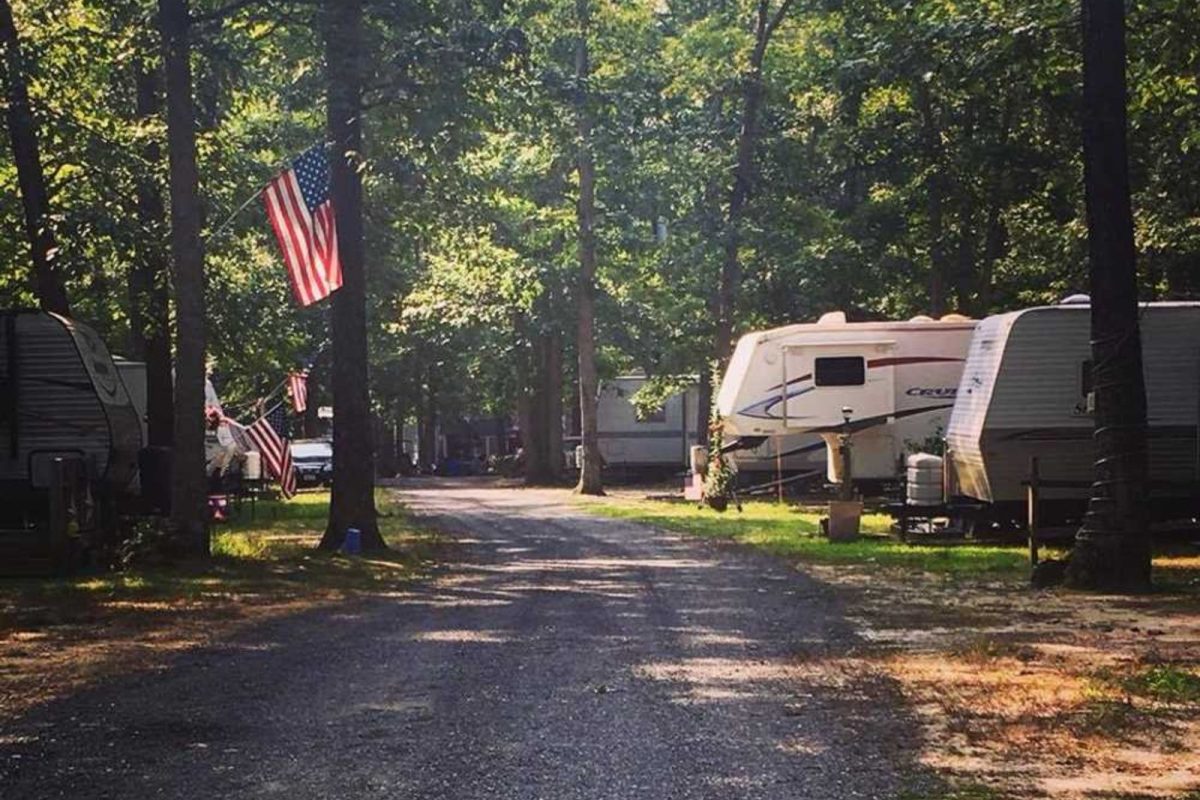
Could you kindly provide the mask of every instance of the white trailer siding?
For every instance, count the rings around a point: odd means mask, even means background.
[[[29,311],[0,314],[0,404],[0,482],[45,484],[47,476],[43,473],[56,455],[79,454],[89,462],[92,477],[120,490],[126,488],[135,474],[137,452],[142,443],[136,411],[104,343],[91,328],[58,315]]]
[[[688,448],[698,442],[696,426],[697,388],[693,387],[669,397],[659,412],[644,420],[639,419],[630,400],[647,379],[633,374],[602,382],[597,405],[598,442],[605,465],[615,467],[673,467],[684,469],[688,462]]]
[[[730,436],[818,435],[826,439],[829,479],[840,481],[838,459],[829,456],[844,425],[843,408],[849,408],[854,440],[854,475],[856,479],[881,480],[896,478],[901,457],[944,433],[975,323],[959,316],[937,321],[921,318],[905,322],[846,323],[841,315],[828,315],[818,323],[797,325],[746,335],[739,341],[716,401]]]
[[[988,502],[1018,502],[1025,496],[1022,482],[1029,476],[1031,458],[1038,457],[1040,473],[1048,479],[1086,482],[1094,471],[1093,418],[1087,411],[1087,368],[1090,357],[1090,307],[1075,304],[1029,309],[991,317],[981,323],[971,347],[947,433],[951,471],[956,494]],[[1144,369],[1147,391],[1151,480],[1171,481],[1196,480],[1198,392],[1200,361],[1200,304],[1167,303],[1145,306],[1141,320]],[[1043,492],[1047,500],[1086,496],[1086,490],[1059,489]]]

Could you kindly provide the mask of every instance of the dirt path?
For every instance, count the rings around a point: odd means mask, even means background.
[[[87,797],[489,798],[891,798],[906,790],[936,794],[935,781],[916,764],[918,728],[905,714],[895,686],[877,674],[810,672],[806,666],[825,654],[851,664],[858,642],[828,589],[770,559],[710,547],[633,524],[587,516],[570,505],[565,494],[444,484],[404,491],[406,502],[461,537],[457,560],[437,579],[399,594],[278,619],[245,630],[232,641],[183,654],[164,671],[121,678],[34,711],[0,733],[0,785],[4,798]]]

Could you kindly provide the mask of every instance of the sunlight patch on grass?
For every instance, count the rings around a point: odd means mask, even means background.
[[[667,529],[709,538],[727,539],[754,546],[779,556],[819,564],[855,564],[884,567],[897,567],[934,573],[965,574],[1026,575],[1028,570],[1027,554],[1022,547],[965,545],[941,546],[902,543],[885,536],[892,518],[878,514],[865,514],[862,521],[863,536],[854,542],[832,542],[819,535],[819,521],[823,514],[819,508],[788,506],[766,502],[747,502],[742,513],[732,510],[722,513],[690,504],[655,501],[588,503],[587,508],[603,515],[647,523]]]

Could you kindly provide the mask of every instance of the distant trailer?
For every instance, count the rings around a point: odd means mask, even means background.
[[[920,316],[908,321],[850,323],[842,312],[833,312],[810,324],[800,324],[747,334],[739,340],[718,394],[717,405],[731,437],[766,437],[804,434],[819,436],[825,442],[828,479],[841,482],[841,466],[836,454],[838,435],[848,426],[852,433],[854,481],[875,482],[899,479],[903,455],[935,445],[943,433],[954,400],[975,321],[953,314],[938,320]]]
[[[952,496],[987,505],[993,515],[1022,519],[1032,458],[1037,458],[1039,477],[1048,482],[1074,484],[1075,488],[1047,488],[1040,491],[1043,514],[1064,521],[1082,515],[1094,471],[1092,364],[1090,346],[1090,308],[1085,297],[1077,296],[1059,305],[1032,308],[988,317],[976,329],[947,431],[947,480]],[[1154,485],[1155,509],[1161,515],[1198,513],[1195,503],[1200,487],[1200,303],[1165,302],[1142,305],[1140,326],[1148,409],[1148,446],[1150,478]]]
[[[601,452],[608,466],[633,470],[686,470],[690,468],[690,448],[699,441],[697,434],[699,392],[697,383],[670,397],[659,411],[644,419],[639,419],[630,399],[645,383],[646,377],[639,375],[626,375],[602,383],[598,404],[598,429]],[[788,474],[824,468],[825,444],[817,435],[782,434],[771,436],[736,437],[726,441],[725,452],[740,473],[773,473],[778,470]]]
[[[697,423],[698,388],[694,385],[668,398],[662,408],[640,420],[630,399],[645,383],[646,377],[639,375],[626,375],[602,382],[597,403],[598,442],[606,467],[635,471],[650,471],[683,470],[687,468],[690,447],[698,442]]]

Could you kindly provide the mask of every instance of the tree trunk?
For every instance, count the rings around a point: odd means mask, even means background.
[[[190,19],[189,0],[159,0],[159,17],[164,47],[164,65],[166,82],[171,214],[171,249],[176,297],[176,357],[174,383],[174,453],[172,465],[172,519],[180,546],[190,554],[207,556],[209,549],[205,479],[205,422],[204,418],[206,334],[204,296],[203,246],[200,235],[201,221],[190,60]]]
[[[769,12],[769,0],[758,0],[754,47],[751,53],[748,72],[743,81],[743,105],[741,123],[736,146],[736,157],[726,225],[724,252],[716,299],[716,329],[713,353],[719,372],[725,369],[732,351],[734,324],[743,275],[740,259],[740,229],[746,205],[751,193],[759,117],[764,96],[762,65],[770,38],[787,13],[792,0],[785,0],[772,17]]]
[[[328,550],[340,549],[348,528],[359,529],[364,551],[387,549],[378,529],[374,499],[374,463],[371,435],[366,317],[365,254],[362,205],[363,197],[361,178],[356,167],[362,147],[363,27],[362,0],[325,0],[328,129],[333,145],[331,157],[331,194],[336,220],[339,253],[344,285],[333,296],[333,325],[334,473],[329,522],[319,547]]]
[[[34,275],[34,287],[42,310],[70,316],[70,309],[62,277],[56,267],[58,250],[49,209],[49,198],[39,152],[37,124],[32,112],[28,92],[26,71],[18,34],[8,0],[0,0],[0,47],[3,51],[0,67],[3,71],[7,98],[7,120],[14,160],[23,203],[26,236],[30,244]]]
[[[947,192],[945,183],[943,150],[928,82],[919,79],[916,85],[915,96],[922,123],[922,137],[929,173],[925,188],[930,261],[929,294],[929,314],[937,319],[946,313],[946,279],[948,271],[945,238],[944,206]]]
[[[1151,559],[1145,512],[1147,497],[1146,402],[1138,317],[1135,251],[1127,157],[1124,4],[1121,0],[1082,0],[1084,71],[1083,137],[1089,266],[1091,279],[1091,329],[1095,410],[1096,477],[1087,515],[1077,536],[1067,572],[1067,582],[1078,588],[1143,592],[1150,587]]]
[[[595,286],[596,264],[595,221],[595,175],[591,144],[592,121],[587,84],[590,70],[588,48],[589,16],[589,0],[576,0],[577,21],[580,29],[576,50],[576,116],[578,143],[577,165],[580,187],[577,205],[579,276],[577,293],[578,313],[577,339],[581,428],[584,459],[575,492],[590,495],[603,495],[602,462],[598,441],[597,410],[598,377],[595,361]]]
[[[173,441],[174,410],[171,355],[169,293],[169,266],[162,235],[166,213],[156,175],[162,158],[158,141],[149,140],[141,150],[145,168],[139,176],[136,192],[136,212],[140,230],[129,275],[130,301],[130,326],[136,354],[146,363],[148,444],[154,446],[170,446]],[[139,121],[153,121],[161,111],[159,77],[154,71],[139,62],[136,77],[136,116]]]
[[[710,368],[706,366],[700,373],[696,414],[697,438],[697,444],[707,447],[709,440],[709,426],[711,422],[713,401],[712,372]]]
[[[548,428],[546,417],[547,411],[546,376],[548,337],[540,329],[531,332],[528,371],[522,383],[524,387],[520,404],[523,415],[522,421],[522,433],[525,456],[525,484],[530,485],[545,485],[551,483]]]
[[[562,479],[564,466],[563,443],[563,363],[564,349],[562,331],[556,328],[548,336],[544,376],[545,418],[548,466],[547,472],[549,481],[555,484]]]
[[[421,413],[418,422],[418,462],[417,467],[420,472],[425,472],[435,465],[437,458],[437,427],[436,394],[432,387],[427,387],[423,398]]]

